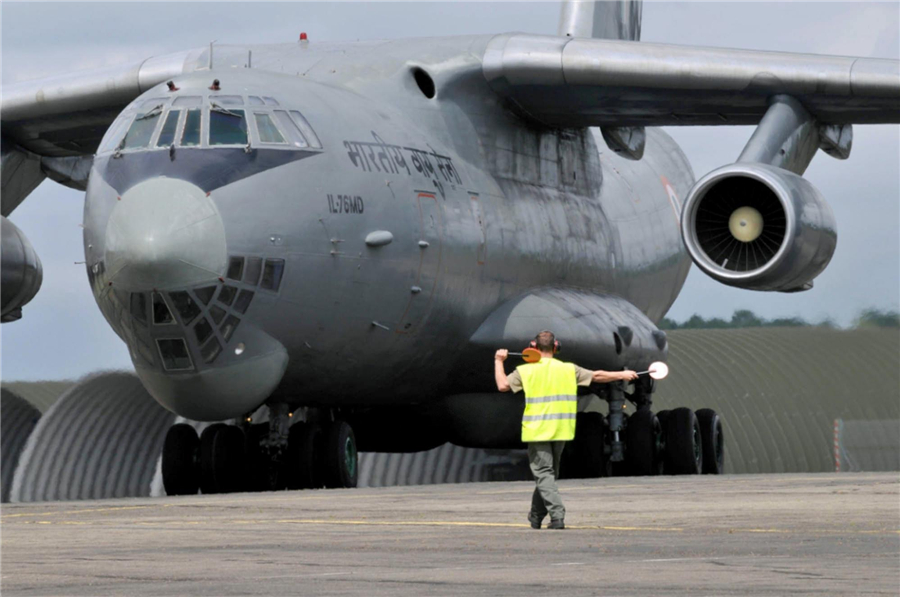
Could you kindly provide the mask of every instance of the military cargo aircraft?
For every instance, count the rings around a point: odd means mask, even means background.
[[[850,156],[853,123],[900,123],[900,68],[897,61],[640,43],[641,1],[564,3],[557,36],[506,34],[371,42],[217,45],[147,59],[139,64],[7,85],[2,100],[3,321],[14,321],[41,286],[40,260],[8,216],[45,177],[86,192],[83,227],[87,276],[99,308],[129,349],[136,373],[159,404],[188,419],[217,422],[199,434],[187,423],[171,427],[163,451],[163,476],[167,493],[225,492],[250,489],[355,486],[358,451],[420,451],[446,442],[475,447],[518,448],[522,398],[494,393],[489,360],[496,347],[522,347],[541,329],[553,329],[563,340],[563,357],[593,369],[640,369],[667,356],[666,335],[656,327],[681,290],[691,262],[724,284],[762,291],[794,292],[808,289],[830,261],[837,240],[834,216],[819,192],[801,176],[819,149],[840,160]],[[565,465],[569,476],[722,472],[724,436],[718,414],[708,409],[652,412],[654,381],[643,377],[635,385],[590,388]],[[660,126],[757,125],[738,161],[694,180],[687,158]]]

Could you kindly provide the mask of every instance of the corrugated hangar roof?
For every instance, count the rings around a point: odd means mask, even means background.
[[[833,420],[900,420],[900,329],[831,330],[819,328],[751,328],[716,330],[674,330],[669,333],[669,377],[660,383],[654,402],[654,411],[684,406],[694,409],[709,407],[721,413],[726,438],[725,449],[726,473],[809,472],[833,471]]]

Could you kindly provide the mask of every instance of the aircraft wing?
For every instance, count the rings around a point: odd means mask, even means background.
[[[482,69],[491,87],[524,116],[552,127],[610,126],[619,127],[691,125],[738,125],[757,124],[765,114],[774,95],[789,95],[799,101],[819,123],[850,124],[900,123],[900,61],[894,60],[699,47],[631,41],[511,34],[494,37],[487,45]]]
[[[83,190],[92,157],[108,127],[125,107],[147,89],[181,73],[197,60],[202,50],[193,50],[151,58],[139,63],[16,83],[3,86],[0,116],[2,136],[2,189],[2,215],[7,217],[48,174],[56,181]]]

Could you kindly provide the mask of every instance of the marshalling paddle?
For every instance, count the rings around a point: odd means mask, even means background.
[[[525,362],[530,363],[538,363],[541,359],[541,354],[539,350],[535,348],[525,348],[521,353],[513,352],[507,353],[511,356],[521,356]]]

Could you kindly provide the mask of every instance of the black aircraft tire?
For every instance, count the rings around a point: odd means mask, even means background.
[[[322,434],[321,428],[315,424],[302,422],[294,425],[290,428],[286,463],[288,488],[293,490],[302,489],[320,488],[323,486],[317,465]]]
[[[244,432],[238,427],[231,425],[225,425],[215,433],[212,444],[212,461],[216,490],[220,493],[229,493],[241,491],[246,487],[246,452]]]
[[[629,417],[625,435],[626,449],[626,458],[630,475],[640,476],[659,475],[661,471],[660,445],[661,441],[661,430],[660,423],[656,415],[648,409],[642,409]]]
[[[721,420],[718,414],[713,409],[702,409],[695,412],[701,431],[703,456],[702,469],[702,474],[724,474],[724,437]]]
[[[195,495],[199,488],[199,471],[198,462],[200,441],[197,432],[192,426],[183,423],[171,426],[165,438],[162,454],[162,472],[163,484],[167,495]]]
[[[262,449],[260,443],[268,434],[268,423],[250,425],[245,430],[245,456],[247,465],[246,470],[246,483],[245,490],[257,492],[275,490],[276,488],[270,484],[269,468],[272,463]]]
[[[702,442],[699,423],[695,414],[691,409],[682,407],[672,410],[667,418],[666,441],[666,454],[665,469],[668,474],[699,474],[702,466]]]
[[[213,455],[213,445],[215,436],[220,429],[227,426],[221,423],[215,423],[205,428],[200,435],[199,461],[200,467],[200,481],[199,486],[201,493],[206,494],[218,493],[215,478]]]
[[[341,420],[336,420],[325,431],[323,444],[325,469],[323,474],[325,487],[330,488],[352,488],[357,486],[358,476],[358,456],[354,434],[349,424]]]
[[[605,451],[605,445],[607,437],[607,428],[602,414],[594,412],[587,412],[577,414],[576,425],[576,433],[574,441],[575,447],[574,454],[578,462],[576,469],[581,478],[595,478],[609,476],[608,461]]]

